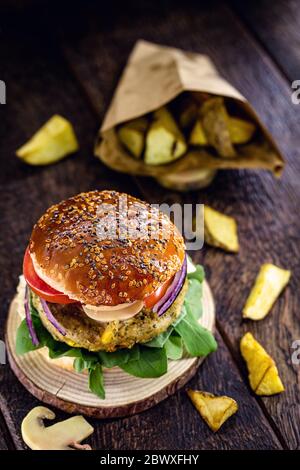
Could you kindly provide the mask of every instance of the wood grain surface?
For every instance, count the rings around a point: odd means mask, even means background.
[[[232,5],[241,16],[242,20],[246,23],[258,40],[278,66],[283,74],[286,75],[290,82],[300,79],[300,15],[299,2],[296,0],[278,0],[272,3],[272,8],[270,8],[270,2],[266,0],[255,2],[247,0],[242,2],[236,0],[232,0]]]
[[[129,192],[153,202],[204,202],[238,219],[241,248],[239,255],[230,255],[209,247],[192,254],[194,259],[203,263],[216,300],[219,350],[207,359],[189,386],[231,396],[239,402],[240,410],[217,434],[211,433],[190,403],[184,390],[140,415],[106,422],[91,420],[96,430],[90,441],[95,449],[175,449],[300,448],[299,426],[300,422],[299,366],[291,364],[292,342],[300,338],[299,251],[300,220],[297,216],[300,197],[299,175],[300,119],[299,107],[292,105],[290,83],[285,77],[292,76],[286,64],[275,55],[274,39],[284,47],[290,36],[279,35],[274,26],[268,36],[259,34],[259,30],[270,28],[270,22],[260,12],[247,8],[247,18],[238,12],[237,7],[216,2],[213,9],[210,5],[166,1],[158,6],[130,1],[124,6],[112,2],[110,11],[104,14],[99,7],[90,4],[75,6],[69,22],[70,10],[62,7],[59,21],[54,11],[41,12],[39,23],[28,13],[7,16],[2,33],[0,52],[5,66],[2,73],[8,89],[7,105],[0,107],[1,119],[0,135],[1,139],[0,210],[1,218],[0,265],[2,275],[1,302],[1,338],[8,305],[13,295],[21,267],[23,253],[34,222],[49,205],[80,191],[107,187]],[[164,44],[209,54],[222,74],[247,97],[278,142],[287,160],[287,165],[281,181],[274,180],[267,172],[221,171],[208,189],[184,196],[164,190],[150,179],[136,179],[112,172],[91,156],[94,138],[133,44],[140,37]],[[80,141],[80,152],[58,164],[44,168],[29,168],[15,158],[14,151],[53,113],[61,113],[73,122]],[[286,391],[279,396],[261,399],[254,396],[248,386],[247,374],[238,349],[240,337],[247,330],[252,331],[276,360]],[[291,282],[266,319],[257,323],[241,321],[241,309],[260,265],[268,260],[293,271]],[[0,366],[1,407],[0,432],[6,433],[3,441],[21,449],[20,423],[27,411],[38,403],[18,382],[8,367]],[[299,57],[294,55],[294,63],[299,65]]]
[[[10,446],[10,442],[8,443],[6,439],[6,434],[7,436],[8,432],[5,422],[1,416],[0,427],[0,451],[4,450],[8,450],[9,448],[13,448]]]

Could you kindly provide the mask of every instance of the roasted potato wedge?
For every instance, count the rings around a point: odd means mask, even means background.
[[[233,144],[243,144],[248,142],[252,137],[256,129],[255,125],[251,122],[246,120],[235,117],[229,117],[229,131],[231,139]]]
[[[198,411],[200,415],[210,428],[214,432],[218,431],[227,419],[238,411],[238,406],[237,402],[233,399],[227,396],[216,396],[210,393],[201,391],[196,391],[189,389],[187,392],[189,397],[194,405]]]
[[[216,174],[216,170],[204,169],[189,170],[171,173],[161,176],[156,178],[159,183],[163,186],[167,188],[172,190],[185,191],[194,190],[203,188],[207,186],[211,183],[214,178]]]
[[[204,234],[205,242],[210,245],[223,249],[226,251],[235,253],[239,251],[239,245],[237,229],[237,224],[234,218],[221,213],[212,208],[208,206],[204,206]]]
[[[184,137],[171,114],[165,106],[154,112],[154,120],[150,126],[146,138],[145,159],[145,163],[151,165],[157,165],[169,163],[181,157],[187,151],[187,146]]]
[[[145,139],[145,135],[148,125],[148,120],[144,117],[140,117],[121,125],[117,131],[120,140],[124,146],[128,149],[132,156],[137,158],[141,158],[144,147]]]
[[[70,154],[78,150],[79,146],[74,130],[71,123],[60,115],[54,115],[33,135],[31,139],[16,151],[16,155],[25,162],[32,165],[47,165],[58,161]]]
[[[251,122],[241,119],[234,117],[229,117],[228,127],[231,140],[233,144],[240,144],[247,143],[251,139],[253,135],[255,130],[255,126]],[[203,146],[208,145],[208,141],[205,134],[201,121],[197,120],[190,134],[189,143],[196,146]]]
[[[243,309],[243,317],[248,319],[257,320],[263,319],[270,311],[274,303],[289,281],[291,275],[290,271],[282,269],[272,264],[267,263],[261,266],[258,276]]]
[[[223,98],[219,97],[211,98],[204,102],[200,110],[201,121],[208,144],[215,148],[219,156],[226,158],[233,158],[237,156],[231,140],[229,128],[229,116],[226,109]]]
[[[240,346],[241,354],[246,362],[249,374],[249,382],[252,389],[257,395],[273,395],[284,391],[284,387],[279,376],[278,370],[274,361],[260,344],[255,339],[252,334],[248,332],[241,338]]]
[[[200,120],[197,120],[192,130],[190,135],[189,142],[191,145],[195,145],[203,146],[208,145],[208,141],[202,125]]]

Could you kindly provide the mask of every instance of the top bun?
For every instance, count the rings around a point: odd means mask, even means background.
[[[71,298],[84,304],[112,306],[127,302],[142,300],[157,289],[160,285],[173,276],[181,269],[185,255],[184,241],[177,229],[166,215],[152,208],[149,204],[126,194],[113,191],[92,191],[72,197],[49,208],[33,228],[29,248],[36,272],[46,282],[52,287],[66,294]]]

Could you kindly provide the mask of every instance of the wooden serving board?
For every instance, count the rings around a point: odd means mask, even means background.
[[[6,329],[6,344],[9,363],[16,376],[29,392],[41,401],[70,413],[79,413],[98,418],[106,418],[126,416],[141,412],[153,406],[173,394],[192,378],[203,359],[199,358],[185,358],[178,361],[169,361],[168,371],[163,377],[152,379],[142,379],[134,377],[117,368],[105,369],[104,374],[106,397],[104,401],[89,391],[87,374],[77,373],[69,367],[62,368],[58,366],[55,360],[48,359],[45,349],[28,353],[22,356],[17,356],[15,350],[16,331],[21,321],[21,317],[17,312],[18,302],[16,296],[10,306]],[[200,323],[209,330],[214,330],[215,312],[213,297],[208,284],[204,281],[203,294],[203,314]]]

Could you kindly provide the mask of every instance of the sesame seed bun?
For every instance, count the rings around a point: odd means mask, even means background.
[[[52,287],[66,294],[71,298],[84,304],[112,306],[127,302],[142,300],[157,289],[160,285],[175,275],[181,268],[184,260],[185,250],[183,238],[167,216],[158,210],[154,211],[149,204],[126,194],[113,191],[92,191],[75,196],[49,208],[34,227],[29,244],[30,254],[37,274]],[[140,237],[133,234],[137,219],[151,221],[151,230],[142,221],[135,233]],[[126,202],[126,213],[121,209]]]

